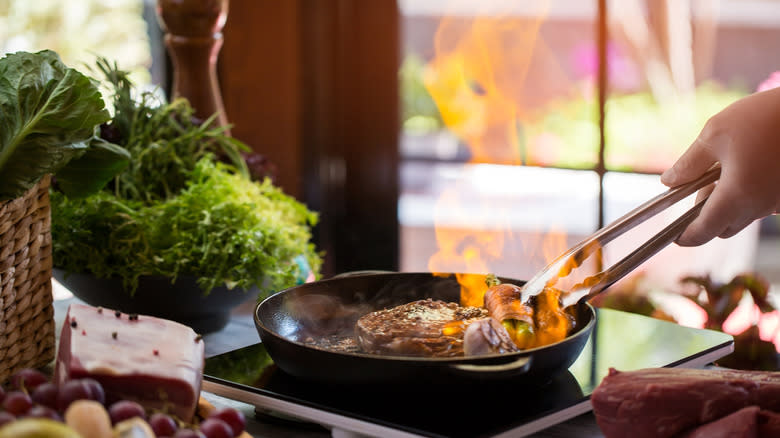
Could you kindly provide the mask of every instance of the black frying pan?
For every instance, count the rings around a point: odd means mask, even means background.
[[[515,353],[444,358],[393,356],[337,351],[309,343],[314,340],[336,336],[351,336],[356,319],[368,312],[427,298],[439,299],[451,302],[460,302],[460,287],[454,275],[440,276],[427,273],[376,273],[341,277],[304,284],[284,290],[266,299],[257,305],[254,318],[259,335],[271,357],[278,367],[291,375],[305,379],[331,383],[442,383],[503,380],[510,379],[514,382],[544,383],[570,366],[579,355],[591,333],[596,317],[594,309],[587,303],[578,304],[575,310],[576,323],[573,332],[565,339],[556,343]],[[521,285],[522,281],[502,279],[500,281]]]

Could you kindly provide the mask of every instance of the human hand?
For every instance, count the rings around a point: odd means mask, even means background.
[[[780,88],[775,88],[745,97],[733,103],[709,119],[697,138],[675,164],[661,175],[661,183],[671,187],[688,182],[700,176],[714,164],[719,161],[722,168],[720,181],[699,191],[697,201],[709,195],[699,215],[686,229],[676,241],[681,246],[695,246],[703,244],[716,237],[727,238],[736,234],[754,221],[779,211],[780,205]]]

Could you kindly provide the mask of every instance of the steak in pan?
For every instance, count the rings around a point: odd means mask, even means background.
[[[355,334],[360,347],[367,353],[404,356],[447,357],[463,355],[463,337],[465,329],[470,323],[488,316],[487,309],[475,307],[462,307],[457,304],[428,298],[411,302],[391,308],[368,313],[359,319],[355,327]]]

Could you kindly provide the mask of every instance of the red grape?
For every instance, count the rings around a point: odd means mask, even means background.
[[[178,429],[172,438],[207,438],[203,433],[197,430],[189,429]]]
[[[24,417],[46,418],[51,419],[57,421],[63,422],[63,418],[59,414],[58,412],[51,408],[46,406],[40,405],[36,405],[31,408]]]
[[[176,421],[169,415],[161,413],[155,413],[150,416],[148,422],[157,437],[164,436],[172,436],[178,428]]]
[[[233,433],[233,437],[236,437],[242,433],[246,426],[246,420],[244,414],[239,410],[231,408],[222,408],[214,411],[209,415],[209,418],[217,418],[228,424],[231,428]]]
[[[0,411],[0,426],[13,421],[17,418],[12,414],[6,411]]]
[[[108,409],[109,415],[113,424],[116,424],[124,420],[135,417],[139,417],[145,420],[146,418],[144,408],[139,403],[129,400],[121,400],[112,404]]]
[[[83,385],[87,388],[90,395],[90,399],[98,402],[105,405],[105,392],[103,387],[101,383],[94,379],[90,378],[82,378],[81,381]]]
[[[19,416],[25,414],[34,405],[29,395],[21,391],[12,391],[6,394],[2,404],[4,409],[15,416]]]
[[[59,389],[57,385],[51,382],[46,382],[35,388],[30,395],[33,402],[55,409],[58,409],[58,395]]]
[[[57,402],[57,407],[59,411],[64,412],[70,404],[74,401],[82,399],[91,399],[91,394],[90,390],[80,378],[67,381],[59,388]]]
[[[1,385],[0,387],[0,402],[1,404],[3,400],[6,394],[6,393],[3,387]]]
[[[219,418],[211,417],[200,423],[200,431],[208,438],[233,438],[233,431],[229,424]]]
[[[38,386],[49,381],[48,376],[39,370],[31,368],[25,368],[13,374],[10,379],[10,385],[13,390],[25,390],[29,393]]]

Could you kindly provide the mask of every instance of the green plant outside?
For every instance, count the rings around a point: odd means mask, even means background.
[[[681,153],[687,148],[710,117],[748,92],[739,88],[726,88],[709,81],[699,86],[690,97],[680,97],[671,103],[660,104],[649,91],[610,96],[606,104],[605,133],[605,162],[607,169],[622,171],[660,172],[672,164]],[[520,155],[524,164],[579,169],[592,169],[598,161],[599,141],[598,106],[594,98],[561,98],[540,109],[529,119],[518,124],[517,129],[521,147]],[[416,55],[407,55],[399,72],[402,97],[402,125],[405,133],[414,135],[446,129],[435,103],[423,84],[422,77],[425,66],[424,61]]]

